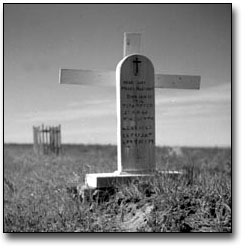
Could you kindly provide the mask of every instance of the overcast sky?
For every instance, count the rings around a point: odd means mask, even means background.
[[[201,90],[156,89],[156,145],[203,146],[231,146],[231,5],[206,4],[138,4],[106,4],[56,5],[46,4],[40,5],[4,4],[4,142],[32,142],[32,125],[62,125],[62,142],[73,143],[107,143],[116,144],[116,105],[115,88],[104,88],[88,86],[59,85],[59,68],[87,69],[96,70],[115,70],[117,63],[122,59],[123,47],[123,32],[142,32],[142,53],[151,59],[157,73],[201,75]]]

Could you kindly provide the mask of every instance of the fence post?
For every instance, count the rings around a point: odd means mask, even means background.
[[[62,150],[61,145],[61,125],[59,125],[58,128],[58,154],[60,154]]]
[[[38,148],[37,134],[37,128],[33,126],[33,139],[34,143],[33,148],[35,153],[37,154],[38,152],[37,153],[38,149],[37,146]]]

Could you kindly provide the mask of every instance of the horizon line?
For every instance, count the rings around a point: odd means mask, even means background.
[[[155,147],[178,147],[199,148],[233,148],[231,147],[233,146],[224,144],[216,145],[179,145],[167,145],[157,144],[159,145],[155,145]],[[70,143],[62,143],[61,146],[82,146],[116,146],[117,148],[117,144],[107,143],[74,143],[68,142]],[[33,143],[31,142],[4,142],[4,145],[33,145]]]

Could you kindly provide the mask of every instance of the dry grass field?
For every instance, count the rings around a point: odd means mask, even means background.
[[[120,187],[108,200],[101,202],[95,200],[83,204],[74,187],[83,182],[85,173],[108,172],[116,171],[116,146],[84,145],[64,145],[62,156],[35,156],[31,145],[24,145],[4,144],[4,232],[231,232],[231,148],[180,148],[156,147],[156,154],[157,168],[161,170],[182,170],[184,175],[174,178],[158,174],[155,179]]]

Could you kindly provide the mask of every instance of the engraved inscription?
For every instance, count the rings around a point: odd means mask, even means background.
[[[121,109],[121,113],[123,122],[122,127],[122,144],[129,148],[133,145],[142,144],[154,144],[154,133],[151,131],[154,127],[154,88],[148,86],[146,81],[136,80],[129,81],[122,81],[121,88],[123,97]],[[130,126],[133,121],[136,126]]]

